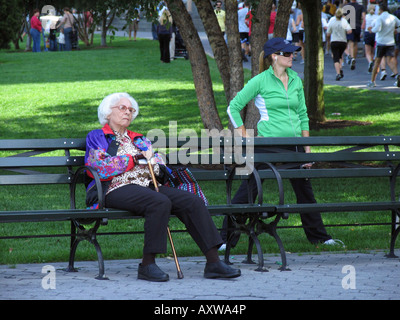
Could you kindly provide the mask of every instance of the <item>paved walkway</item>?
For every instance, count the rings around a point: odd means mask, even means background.
[[[361,51],[359,55],[356,60],[356,66],[355,70],[350,70],[350,66],[346,64],[343,68],[344,72],[344,77],[340,81],[336,81],[336,73],[333,65],[333,61],[330,55],[325,55],[324,58],[325,62],[324,67],[324,85],[338,85],[353,88],[367,89],[367,82],[371,80],[371,76],[368,72],[368,63],[365,57],[361,57]],[[395,93],[400,93],[400,88],[397,88],[394,84],[395,80],[390,77],[391,71],[387,66],[387,71],[388,75],[384,81],[380,81],[379,73],[376,80],[377,87],[367,90],[376,90]],[[206,52],[208,55],[213,56],[212,50],[210,46],[206,35],[204,32],[200,32],[199,34]],[[304,64],[300,64],[300,58],[295,61],[294,60],[292,69],[298,72],[299,76],[303,78],[304,72]],[[151,32],[143,32],[139,31],[137,36],[140,38],[152,39]],[[245,68],[250,69],[251,65],[250,61],[242,64]],[[121,36],[126,36],[126,33],[120,33]],[[399,72],[400,70],[400,63],[399,65]]]
[[[156,283],[136,279],[139,260],[114,260],[105,262],[106,274],[109,280],[98,280],[94,278],[98,271],[97,262],[92,261],[75,263],[80,272],[68,273],[62,270],[68,263],[30,264],[22,264],[14,266],[0,265],[0,299],[56,300],[107,299],[117,300],[121,299],[138,300],[218,300],[221,305],[223,301],[240,300],[301,300],[305,299],[344,300],[400,300],[400,258],[389,259],[385,257],[383,252],[361,253],[352,252],[348,253],[288,254],[288,264],[291,271],[279,271],[277,262],[278,255],[266,255],[264,259],[268,272],[256,272],[255,266],[242,263],[244,256],[232,256],[231,261],[243,272],[241,277],[228,280],[212,280],[202,278],[205,261],[204,257],[183,257],[179,259],[184,279],[177,279],[174,261],[166,258],[157,259],[157,264],[170,275],[170,282]],[[46,270],[53,270],[49,274]]]

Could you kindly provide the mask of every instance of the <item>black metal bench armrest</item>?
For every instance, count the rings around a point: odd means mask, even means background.
[[[94,168],[86,166],[82,166],[77,169],[74,174],[73,177],[70,188],[70,197],[71,209],[75,209],[76,207],[76,201],[75,197],[76,191],[76,186],[78,182],[79,175],[82,174],[86,174],[86,169],[88,172],[89,170],[92,175],[95,181],[95,183],[97,190],[99,202],[99,209],[104,209],[104,203],[102,186],[101,181],[97,172]]]
[[[400,196],[397,200],[396,197],[396,182],[397,178],[400,174],[400,162],[395,169],[394,168],[393,174],[391,177],[390,181],[391,187],[391,200],[394,201],[400,201]]]
[[[228,205],[232,204],[232,185],[234,178],[236,174],[236,169],[240,166],[236,164],[230,168],[230,170],[227,181],[226,180],[227,198],[227,203]],[[252,171],[250,175],[254,176],[257,187],[258,204],[262,205],[263,201],[263,196],[262,183],[260,177],[258,173],[254,168],[250,168]],[[249,194],[249,199],[248,203],[251,204],[253,203],[252,196],[252,194]]]

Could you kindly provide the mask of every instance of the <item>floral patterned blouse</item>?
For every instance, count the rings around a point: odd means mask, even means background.
[[[136,184],[144,187],[148,187],[152,180],[150,172],[147,164],[136,164],[133,169],[116,176],[114,176],[108,189],[107,194],[116,189],[123,186],[130,184]],[[117,152],[117,156],[120,156],[128,154],[134,156],[140,153],[140,151],[133,143],[125,131],[125,134],[116,133],[115,137],[117,142],[119,143],[119,147]],[[157,176],[159,173],[159,166],[157,162],[153,167],[154,172]]]

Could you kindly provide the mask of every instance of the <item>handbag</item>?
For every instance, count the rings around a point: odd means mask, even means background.
[[[170,177],[165,185],[166,186],[175,188],[193,193],[200,197],[204,202],[207,207],[208,201],[205,195],[197,181],[191,172],[188,168],[178,168],[176,169],[172,169],[170,173]]]

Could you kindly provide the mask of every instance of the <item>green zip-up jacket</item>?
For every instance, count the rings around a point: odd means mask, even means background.
[[[271,67],[250,80],[231,102],[227,111],[230,118],[235,128],[240,127],[243,123],[239,112],[246,106],[249,101],[255,98],[255,105],[258,109],[260,113],[260,119],[257,125],[258,136],[269,137],[301,137],[302,130],[309,130],[309,120],[306,106],[302,81],[295,71],[289,68],[286,70],[289,78],[287,92],[280,79],[275,76],[272,67]]]

